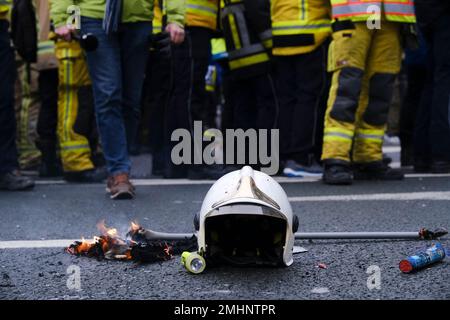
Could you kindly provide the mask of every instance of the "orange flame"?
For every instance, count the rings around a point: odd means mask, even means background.
[[[134,232],[138,231],[141,228],[139,224],[135,221],[131,221],[130,228],[131,231]]]
[[[102,220],[97,223],[97,228],[100,232],[100,236],[94,236],[92,241],[87,241],[82,236],[82,240],[71,246],[65,249],[72,254],[89,254],[92,249],[94,249],[94,246],[99,246],[107,259],[117,259],[132,260],[131,248],[134,242],[130,240],[128,242],[119,236],[118,230],[115,228],[106,227],[105,220]],[[130,230],[132,232],[136,232],[141,229],[140,225],[135,221],[131,221]],[[99,253],[94,250],[92,254],[96,255]],[[167,245],[167,254],[170,249]]]
[[[97,228],[100,232],[102,236],[114,238],[117,238],[118,236],[118,232],[116,228],[110,228],[106,227],[105,222],[106,221],[102,220],[98,223],[97,224]]]

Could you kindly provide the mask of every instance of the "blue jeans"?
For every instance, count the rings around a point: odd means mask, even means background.
[[[102,20],[82,17],[81,22],[81,33],[91,33],[97,37],[99,44],[97,50],[92,52],[87,52],[87,59],[88,67],[93,86],[96,116],[100,137],[108,171],[112,175],[130,172],[131,164],[128,152],[128,148],[136,135],[140,115],[142,90],[149,50],[149,39],[152,29],[152,22],[123,23],[118,33],[107,36],[102,27]]]
[[[10,39],[8,31],[8,22],[4,20],[0,20],[0,105],[0,175],[18,168],[16,142],[16,122],[14,106],[14,88],[16,72],[15,68],[14,51],[10,44]]]

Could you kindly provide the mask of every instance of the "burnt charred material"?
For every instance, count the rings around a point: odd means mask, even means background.
[[[143,233],[131,231],[126,235],[132,239],[126,241],[116,237],[103,236],[96,238],[92,244],[85,241],[76,241],[66,249],[66,252],[78,256],[86,256],[100,260],[104,259],[113,260],[130,260],[141,263],[147,263],[160,262],[169,260],[175,255],[179,255],[184,251],[195,251],[197,248],[197,238],[193,236],[187,239],[175,241],[147,240],[143,235]],[[141,227],[139,230],[143,230]]]

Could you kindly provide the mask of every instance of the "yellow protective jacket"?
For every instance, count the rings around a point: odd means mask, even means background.
[[[285,0],[271,0],[271,11],[273,44],[273,55],[292,55],[306,53],[312,51],[322,44],[331,33],[331,28],[330,13],[331,9],[328,0],[305,0],[301,1]]]
[[[241,79],[263,74],[268,72],[270,59],[269,54],[263,44],[257,32],[251,28],[247,17],[252,13],[248,12],[243,0],[224,0],[224,7],[221,11],[221,16],[222,28],[225,40],[228,57],[228,62],[229,68],[233,77]]]
[[[55,0],[51,2],[51,8],[52,18],[56,27],[66,24],[70,16],[67,12],[67,8],[72,5],[78,6],[81,12],[81,16],[98,19],[104,19],[106,0]],[[143,21],[153,21],[153,12],[154,0],[123,0],[122,19],[122,23],[129,23]],[[168,22],[177,24],[181,26],[185,24],[185,0],[165,0],[165,11],[167,15]]]
[[[9,10],[11,6],[12,0],[0,0],[0,19],[5,20],[3,19],[8,19],[9,15]]]
[[[218,12],[219,0],[186,0],[186,25],[189,27],[203,27],[208,28],[212,30],[216,30],[217,26]]]
[[[405,23],[416,23],[414,8],[414,0],[380,0],[376,1],[370,0],[330,0],[332,5],[332,15],[333,19],[346,20],[351,20],[355,22],[366,21],[377,13],[383,14],[383,18],[389,21]]]

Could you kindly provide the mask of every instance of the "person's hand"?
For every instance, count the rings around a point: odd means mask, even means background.
[[[72,33],[74,30],[74,29],[65,25],[57,28],[56,28],[55,32],[58,36],[59,37],[67,41],[70,41],[72,38]]]
[[[183,42],[185,37],[185,33],[184,28],[183,28],[178,25],[174,23],[169,23],[167,26],[165,31],[169,33],[170,34],[171,42],[174,44],[179,44]]]

